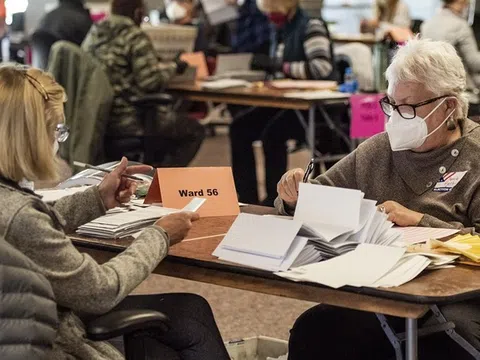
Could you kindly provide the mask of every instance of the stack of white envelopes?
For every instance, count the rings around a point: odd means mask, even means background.
[[[180,211],[180,210],[165,208],[157,206],[151,206],[132,211],[116,213],[112,215],[107,214],[79,227],[76,233],[83,235],[97,238],[112,239],[124,238],[136,233],[140,230],[155,223],[159,219],[167,215]]]
[[[269,217],[245,214],[240,214],[227,235],[213,254],[224,260],[273,271],[288,270],[289,268],[317,262],[350,252],[362,243],[390,246],[402,239],[402,232],[392,229],[393,224],[387,220],[387,216],[377,210],[375,201],[365,200],[362,191],[307,184],[300,184],[299,198],[294,218]]]

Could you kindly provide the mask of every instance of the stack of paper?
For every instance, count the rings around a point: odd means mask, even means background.
[[[75,194],[81,192],[83,192],[89,188],[91,186],[77,186],[79,187],[75,187],[63,189],[50,189],[38,190],[34,192],[42,197],[43,202],[53,202],[57,201],[66,196],[74,195]]]
[[[153,206],[149,207],[127,212],[116,213],[112,215],[105,215],[79,227],[76,232],[81,235],[107,239],[116,239],[129,236],[137,232],[143,228],[153,224],[162,217],[179,211],[179,210]]]
[[[200,86],[204,89],[211,90],[221,90],[231,88],[244,87],[248,87],[252,85],[248,82],[248,81],[236,79],[222,79],[213,81],[206,82],[202,82]]]
[[[456,229],[432,228],[426,227],[396,227],[396,229],[402,233],[402,239],[401,246],[409,246],[425,242],[431,239],[440,239],[445,238],[458,233],[460,231]]]
[[[378,245],[366,244],[361,244],[353,251],[333,259],[293,269],[289,271],[276,273],[280,276],[295,281],[301,281],[317,283],[334,288],[339,288],[348,285],[352,286],[383,287],[399,286],[413,279],[429,265],[430,259],[420,256],[412,256],[404,257],[405,249]]]
[[[322,257],[326,259],[341,255],[354,249],[361,243],[366,243],[389,246],[394,244],[402,238],[402,234],[398,230],[392,229],[393,225],[384,213],[377,211],[376,201],[363,199],[364,195],[361,191],[301,183],[300,186],[299,197],[294,219],[301,222],[303,226],[298,235],[310,238],[310,242]]]
[[[386,215],[377,211],[375,202],[363,199],[364,195],[361,191],[308,184],[301,184],[296,212],[293,219],[242,214],[237,219],[225,237],[213,254],[221,259],[271,271],[284,271],[290,268],[318,262],[325,259],[329,259],[352,251],[360,244],[392,245],[401,239],[401,233],[391,228],[393,224],[387,220]]]

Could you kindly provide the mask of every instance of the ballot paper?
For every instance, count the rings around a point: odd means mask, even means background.
[[[211,90],[221,90],[230,88],[245,87],[249,87],[252,85],[248,81],[236,79],[219,79],[221,80],[210,81],[201,83],[201,87],[204,89]]]
[[[75,187],[64,189],[53,189],[37,190],[34,192],[38,195],[42,196],[43,201],[48,203],[55,202],[59,200],[64,197],[76,194],[77,193],[83,192],[89,188],[91,186],[78,186],[80,187]]]
[[[135,207],[129,211],[124,211],[107,214],[79,227],[76,232],[81,235],[99,238],[110,239],[116,239],[134,235],[146,227],[154,224],[158,219],[171,214],[182,211],[196,211],[205,201],[205,199],[194,198],[183,210],[166,208],[158,206],[139,207]]]
[[[403,228],[397,228],[402,234],[402,239],[403,243],[407,246],[425,242],[431,239],[442,239],[453,235],[458,233],[460,231],[457,229],[431,228],[427,227],[405,227]]]
[[[377,211],[375,201],[363,199],[364,195],[361,191],[301,183],[299,190],[299,197],[294,217],[264,216],[245,214],[240,214],[223,240],[212,254],[223,260],[271,271],[278,271],[309,264],[336,257],[353,251],[362,243],[390,246],[400,240],[402,234],[393,229],[385,214]]]
[[[391,271],[401,259],[405,252],[405,249],[401,248],[369,244],[360,244],[356,249],[344,255],[328,260],[292,269],[286,272],[278,272],[277,275],[294,281],[301,281],[317,283],[334,288],[339,288],[347,285],[356,286],[371,286]]]
[[[283,95],[284,97],[291,98],[309,100],[319,100],[342,99],[346,99],[350,98],[351,94],[334,91],[326,90],[321,90],[317,91],[302,91],[288,92]]]

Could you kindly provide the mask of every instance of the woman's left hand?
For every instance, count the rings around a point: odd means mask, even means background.
[[[143,173],[147,173],[153,170],[151,166],[144,165],[132,166],[128,167],[128,161],[126,157],[123,157],[117,168],[110,173],[106,175],[98,187],[99,193],[106,208],[111,209],[119,206],[124,203],[128,203],[131,199],[131,196],[136,192],[137,186],[137,181],[121,176],[123,174],[130,174],[128,175]]]
[[[379,211],[385,212],[388,216],[388,220],[394,223],[399,226],[403,227],[412,226],[418,226],[422,219],[424,214],[419,213],[409,209],[396,202],[392,201],[388,201],[378,206]]]

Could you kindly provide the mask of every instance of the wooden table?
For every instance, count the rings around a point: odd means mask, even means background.
[[[332,35],[332,39],[335,44],[344,44],[353,43],[355,42],[364,44],[370,46],[372,46],[379,42],[376,38],[374,34],[361,34],[363,33],[355,34],[333,33]]]
[[[385,289],[346,287],[338,290],[329,288],[316,284],[295,283],[279,277],[267,272],[221,261],[211,255],[223,237],[228,230],[235,219],[234,217],[203,218],[195,223],[185,241],[172,247],[168,257],[155,269],[154,273],[174,277],[283,297],[332,305],[380,314],[405,318],[407,323],[407,360],[416,359],[417,327],[417,320],[423,317],[433,305],[440,305],[472,299],[480,298],[480,272],[475,268],[459,266],[455,268],[427,272],[410,282],[397,288]],[[74,235],[72,241],[80,251],[87,253],[101,263],[106,262],[131,244],[132,239],[109,240],[90,239]],[[250,206],[242,209],[245,212],[259,214],[274,214],[274,209]],[[205,236],[209,238],[198,239]]]
[[[307,144],[311,152],[311,157],[315,159],[319,162],[336,161],[346,155],[324,156],[316,151],[315,145],[316,141],[315,127],[316,121],[315,114],[315,110],[318,109],[327,125],[331,129],[346,143],[352,152],[355,148],[355,142],[350,139],[349,134],[345,133],[331,118],[326,110],[329,105],[344,103],[348,103],[348,98],[341,99],[333,97],[329,98],[309,100],[300,98],[285,97],[285,93],[292,91],[278,90],[267,87],[234,88],[219,90],[210,90],[204,89],[198,84],[173,84],[169,86],[168,92],[184,99],[192,101],[222,103],[245,106],[250,108],[237,117],[245,116],[257,107],[268,107],[272,108],[294,110],[298,119],[301,123],[305,130]],[[308,118],[306,120],[301,111],[308,111]]]

